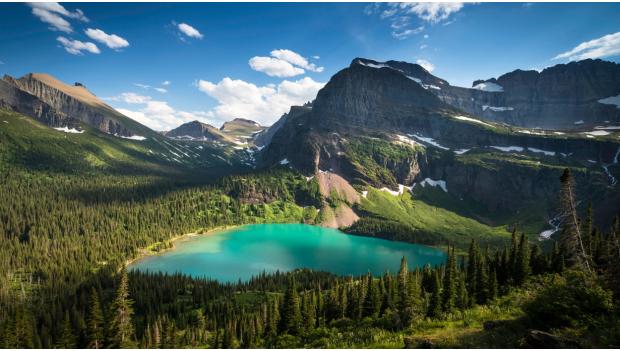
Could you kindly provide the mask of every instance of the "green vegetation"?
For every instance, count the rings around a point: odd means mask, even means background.
[[[480,242],[496,246],[500,246],[508,240],[509,234],[503,227],[493,228],[448,210],[430,205],[419,199],[414,199],[409,192],[405,192],[401,195],[395,196],[388,193],[371,188],[366,196],[356,208],[366,216],[347,230],[348,232],[379,237],[387,239],[434,245],[445,245],[451,243],[462,249],[466,247],[473,237]]]
[[[376,138],[364,137],[350,137],[347,142],[343,143],[344,151],[358,174],[358,178],[353,179],[353,183],[376,185],[381,184],[387,184],[393,187],[397,186],[397,182],[395,176],[389,169],[390,167],[395,168],[404,162],[417,159],[419,155],[425,152],[424,147],[405,145]]]
[[[283,168],[245,174],[229,149],[198,149],[201,144],[124,140],[88,129],[82,134],[64,134],[12,113],[1,112],[0,127],[0,346],[7,348],[132,347],[164,348],[185,347],[475,347],[608,347],[619,344],[620,327],[618,323],[620,255],[619,224],[602,233],[594,224],[592,210],[578,219],[571,176],[564,177],[561,194],[566,211],[570,211],[573,225],[565,225],[552,251],[544,252],[524,235],[485,225],[462,214],[466,209],[449,197],[437,200],[446,204],[445,209],[407,192],[397,197],[372,188],[355,208],[363,217],[349,231],[391,239],[448,246],[448,260],[444,266],[409,270],[405,259],[398,273],[379,276],[338,277],[328,273],[303,270],[288,273],[262,274],[246,282],[227,284],[187,276],[126,272],[123,264],[144,249],[164,250],[174,236],[221,226],[251,223],[297,222],[313,223],[330,214],[316,211],[326,201],[320,194],[317,182]],[[349,152],[359,153],[358,167],[371,169],[371,178],[357,182],[396,182],[393,174],[383,170],[422,152],[413,147],[371,140],[351,141]],[[196,159],[228,165],[218,168],[238,175],[194,171],[199,162],[179,162],[150,154],[189,151],[196,150]],[[336,196],[329,200],[336,208],[344,202]]]

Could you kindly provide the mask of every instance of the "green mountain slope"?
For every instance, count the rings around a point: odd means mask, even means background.
[[[82,123],[77,128],[69,128],[63,131],[46,126],[29,117],[5,110],[0,110],[0,158],[3,166],[19,167],[36,170],[48,170],[64,172],[142,172],[175,175],[184,174],[205,175],[222,175],[249,168],[246,163],[251,156],[247,151],[200,142],[171,140],[151,132],[141,140],[136,140],[109,135]]]

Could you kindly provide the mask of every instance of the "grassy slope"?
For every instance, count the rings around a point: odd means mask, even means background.
[[[219,175],[246,167],[241,164],[245,152],[210,145],[206,143],[173,141],[157,135],[153,135],[142,141],[131,140],[115,137],[83,125],[84,133],[66,133],[52,129],[28,117],[4,110],[0,110],[0,164],[17,166],[28,169],[76,173],[111,172],[157,174],[176,176],[183,174],[189,175],[194,173]]]
[[[430,205],[422,200],[414,199],[410,193],[406,192],[401,195],[396,196],[374,189],[370,189],[366,198],[363,198],[357,209],[370,216],[398,222],[411,226],[414,230],[442,238],[444,243],[451,242],[464,249],[470,242],[473,237],[480,242],[498,245],[504,243],[510,236],[507,230],[503,227],[491,227],[446,209]]]

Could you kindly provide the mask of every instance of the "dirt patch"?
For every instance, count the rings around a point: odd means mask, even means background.
[[[360,195],[344,178],[334,173],[321,171],[316,175],[321,194],[326,197],[330,197],[333,192],[337,193],[340,198],[351,204],[355,203],[360,201]]]

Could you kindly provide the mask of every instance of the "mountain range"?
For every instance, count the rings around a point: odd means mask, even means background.
[[[419,65],[394,61],[380,62],[356,57],[350,65],[334,75],[312,103],[293,107],[268,129],[250,120],[237,118],[217,128],[199,121],[188,122],[172,130],[159,133],[123,115],[97,98],[81,84],[67,85],[46,74],[30,73],[18,79],[6,76],[0,81],[0,106],[5,112],[0,135],[7,143],[11,162],[26,164],[34,158],[51,167],[81,167],[107,170],[125,165],[166,172],[214,175],[253,172],[274,168],[289,168],[316,182],[324,199],[321,205],[322,225],[349,228],[361,218],[394,219],[376,205],[381,196],[411,192],[414,198],[452,218],[461,218],[490,228],[527,224],[527,232],[535,234],[547,229],[557,214],[555,201],[560,173],[565,168],[572,169],[581,190],[597,204],[596,214],[605,222],[620,205],[620,194],[617,189],[620,117],[620,65],[600,60],[588,60],[550,67],[540,72],[517,70],[495,78],[476,81],[471,88],[456,87],[430,73]],[[55,136],[62,135],[80,146],[78,151]],[[37,123],[57,129],[49,131],[31,127]],[[260,194],[244,194],[248,199],[267,198]],[[62,153],[75,156],[62,162]],[[29,121],[21,119],[19,115],[31,117]]]

